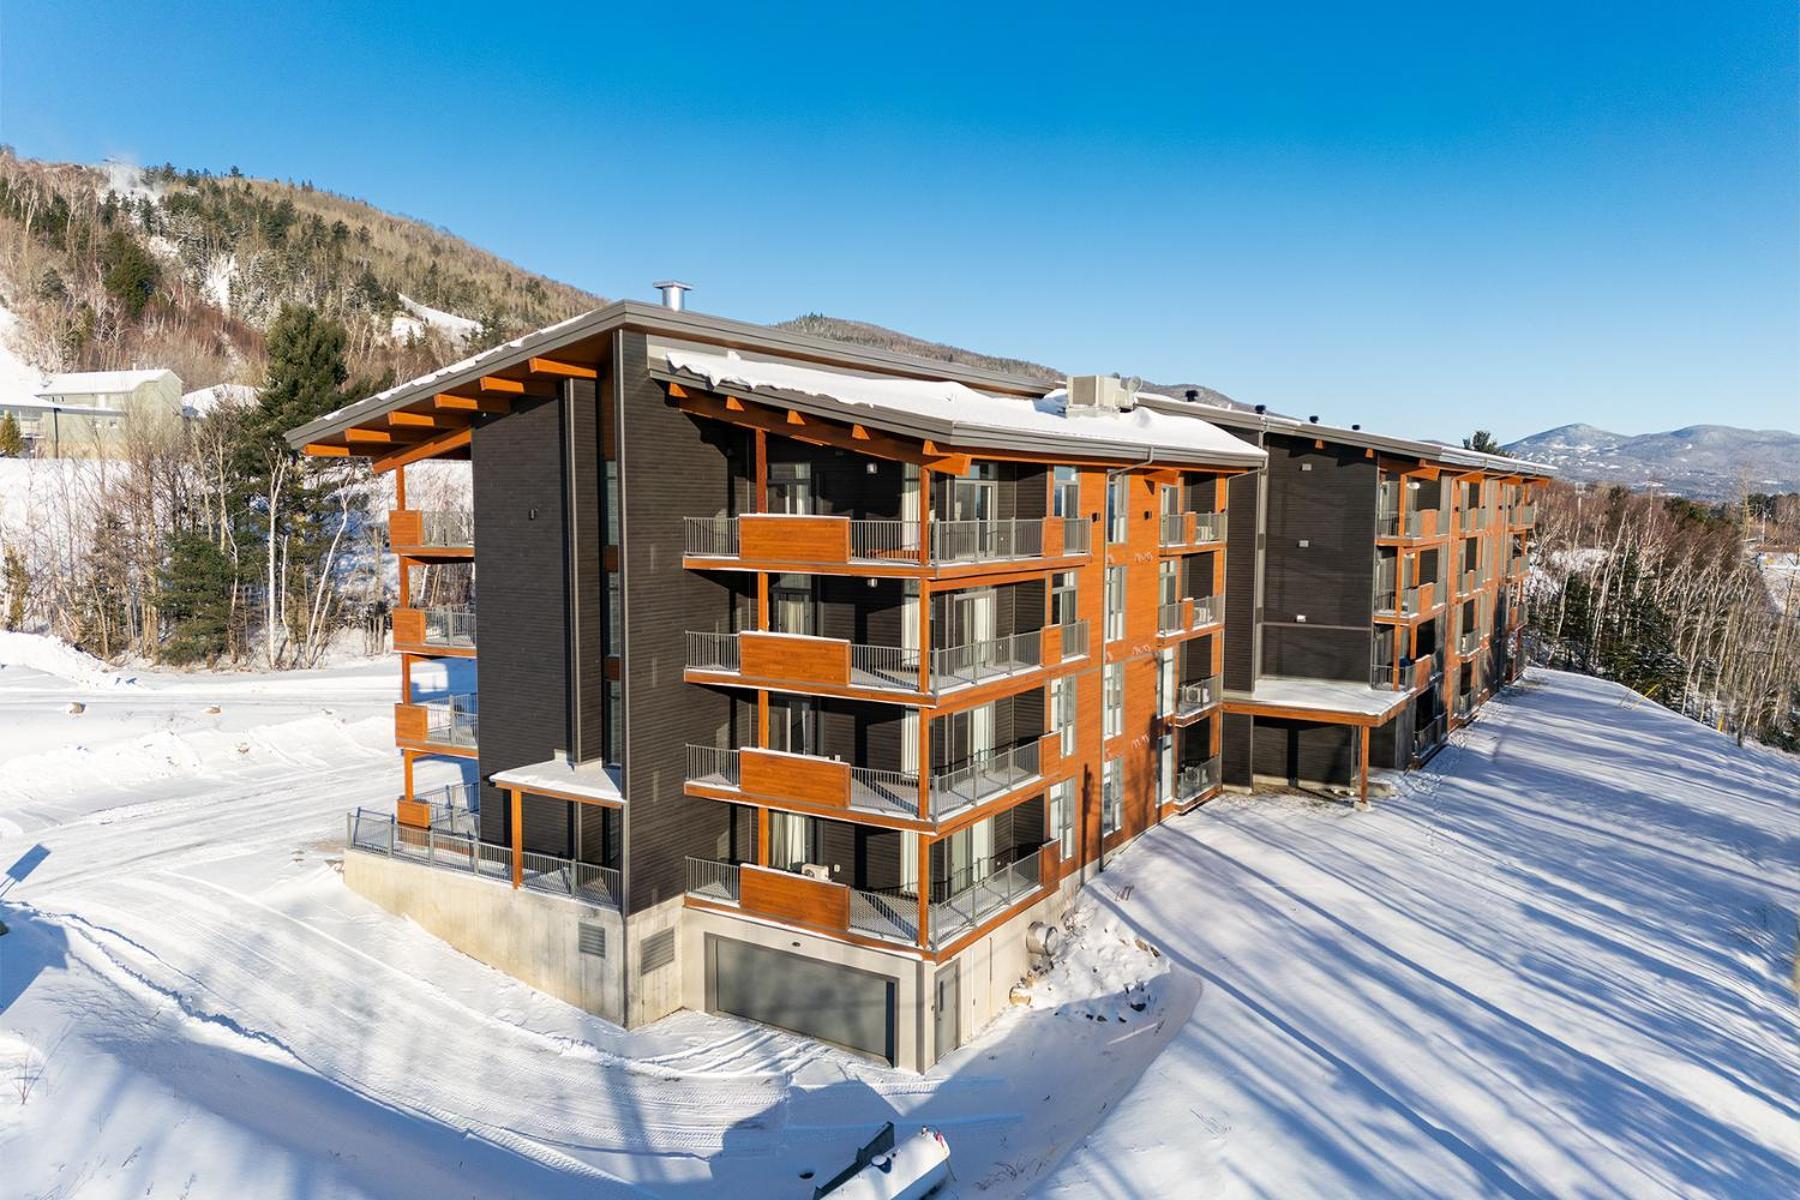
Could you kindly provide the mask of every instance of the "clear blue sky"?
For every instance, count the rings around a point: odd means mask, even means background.
[[[1791,3],[1228,4],[1163,14],[1133,5],[1034,5],[985,16],[920,2],[878,18],[848,4],[761,18],[744,5],[582,6],[357,4],[13,3],[0,5],[0,137],[26,155],[93,162],[108,156],[306,180],[441,224],[521,264],[611,297],[651,297],[650,282],[672,274],[697,284],[694,308],[762,322],[816,310],[1064,368],[1206,383],[1246,401],[1417,435],[1458,436],[1479,421],[1507,438],[1575,420],[1633,433],[1704,421],[1800,429],[1800,175],[1795,6]]]

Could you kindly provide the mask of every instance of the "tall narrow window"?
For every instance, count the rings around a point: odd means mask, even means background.
[[[618,468],[617,461],[607,459],[604,464],[605,537],[607,546],[616,546],[620,545],[620,502]]]
[[[615,765],[622,762],[624,751],[624,719],[622,697],[622,682],[612,678],[606,682],[606,722],[605,726],[606,744],[603,748],[602,757],[606,763]]]
[[[1124,663],[1113,663],[1105,666],[1104,683],[1104,736],[1111,738],[1123,732],[1124,677]]]
[[[1073,756],[1076,751],[1077,709],[1077,679],[1071,675],[1052,680],[1051,691],[1051,704],[1054,727],[1059,736],[1061,754],[1065,757]]]
[[[1053,468],[1053,515],[1064,518],[1073,518],[1079,514],[1079,488],[1077,470],[1072,466],[1059,465]]]
[[[815,512],[815,498],[811,464],[806,462],[770,463],[767,497],[769,511],[777,514],[808,515]]]
[[[620,655],[623,639],[621,600],[619,578],[617,572],[607,571],[603,575],[607,609],[603,637],[603,652],[607,657]]]
[[[1102,835],[1110,835],[1122,826],[1123,783],[1122,778],[1122,761],[1119,757],[1105,760],[1103,768],[1102,793]]]
[[[771,579],[769,589],[770,629],[775,632],[793,635],[811,636],[817,633],[817,609],[813,576],[800,574],[780,574]]]
[[[1048,793],[1050,830],[1052,836],[1059,844],[1059,854],[1063,860],[1071,859],[1075,852],[1074,793],[1074,780],[1063,780],[1052,786]]]
[[[1075,571],[1056,572],[1052,577],[1051,595],[1051,623],[1068,627],[1077,621],[1078,576]]]
[[[1122,544],[1128,540],[1128,504],[1127,479],[1123,476],[1116,476],[1109,480],[1107,492],[1107,502],[1108,538],[1110,542]]]
[[[1105,635],[1107,641],[1117,641],[1125,636],[1125,568],[1121,566],[1109,566],[1106,571],[1105,618],[1106,624]]]

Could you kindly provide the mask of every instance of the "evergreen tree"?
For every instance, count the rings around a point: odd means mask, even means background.
[[[23,554],[15,548],[8,546],[4,556],[4,578],[6,602],[3,627],[10,631],[17,631],[23,628],[30,583],[30,577]]]
[[[125,231],[115,228],[107,237],[101,248],[102,284],[106,291],[120,300],[129,318],[137,319],[153,297],[160,282],[161,272],[157,261]]]
[[[19,425],[13,413],[9,412],[0,415],[0,456],[12,457],[16,458],[22,456],[24,449],[24,443]]]
[[[172,622],[170,637],[163,647],[164,658],[173,663],[214,662],[229,650],[233,594],[236,584],[235,570],[228,556],[210,537],[196,529],[174,535],[169,544],[169,556],[159,575],[159,604],[164,616]]]
[[[1490,431],[1478,429],[1472,436],[1463,438],[1463,448],[1480,453],[1499,454],[1503,453],[1502,447],[1493,438]]]

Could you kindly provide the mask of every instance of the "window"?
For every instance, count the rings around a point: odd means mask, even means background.
[[[1179,576],[1178,572],[1179,564],[1175,559],[1165,558],[1158,565],[1159,603],[1163,605],[1178,604],[1180,597]]]
[[[1072,518],[1079,515],[1079,486],[1076,468],[1069,466],[1056,466],[1053,470],[1052,493],[1053,515],[1064,518]]]
[[[1071,675],[1051,681],[1051,705],[1053,726],[1060,739],[1060,752],[1065,757],[1073,756],[1076,751],[1077,707],[1077,679]]]
[[[1123,798],[1122,759],[1112,758],[1104,762],[1102,786],[1102,835],[1108,835],[1118,830],[1122,823],[1122,802]]]
[[[1110,642],[1123,638],[1125,630],[1125,568],[1121,566],[1108,566],[1106,573],[1106,586],[1105,639]]]
[[[1177,684],[1176,665],[1176,652],[1172,649],[1165,649],[1157,652],[1159,712],[1165,714],[1173,713],[1176,709],[1176,702],[1179,689]]]
[[[1128,496],[1127,489],[1127,479],[1123,476],[1115,476],[1108,481],[1107,500],[1108,540],[1115,543],[1123,543],[1127,541]]]
[[[796,754],[818,755],[819,751],[817,713],[817,702],[809,698],[793,696],[770,696],[769,749]]]
[[[816,633],[816,606],[814,598],[813,577],[801,574],[780,574],[771,579],[769,589],[769,626],[771,631],[793,635],[810,636]]]
[[[1110,738],[1123,732],[1124,663],[1113,663],[1105,666],[1104,683],[1104,720],[1105,736]]]
[[[767,496],[768,510],[772,513],[796,515],[809,515],[815,511],[813,481],[810,462],[770,463]]]
[[[620,503],[618,469],[616,461],[607,459],[604,464],[605,511],[605,529],[606,545],[615,547],[620,544]]]
[[[1074,780],[1064,780],[1052,786],[1048,793],[1049,803],[1049,818],[1052,837],[1059,842],[1059,854],[1066,861],[1075,855],[1074,792]]]
[[[615,765],[622,762],[624,749],[622,683],[614,678],[606,681],[606,719],[605,730],[606,744],[603,748],[602,757],[606,763]]]
[[[609,571],[603,575],[607,607],[606,620],[603,633],[603,653],[607,656],[617,656],[621,651],[623,634],[620,587],[617,573]]]
[[[1078,588],[1076,571],[1066,571],[1053,574],[1051,589],[1051,624],[1066,626],[1074,624],[1078,619],[1077,610]]]

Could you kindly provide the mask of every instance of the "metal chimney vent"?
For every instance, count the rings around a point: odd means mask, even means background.
[[[654,285],[661,293],[663,306],[674,311],[681,311],[684,307],[684,294],[692,289],[692,285],[674,280],[657,281]]]

